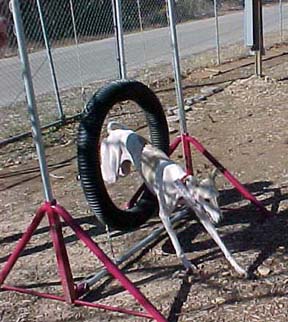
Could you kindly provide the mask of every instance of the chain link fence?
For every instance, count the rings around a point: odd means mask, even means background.
[[[105,82],[119,78],[119,60],[115,35],[115,0],[19,0],[20,4],[31,68],[35,93],[37,97],[37,106],[42,124],[46,125],[81,112],[85,103],[92,93]],[[166,0],[122,0],[121,4],[125,49],[125,59],[128,77],[143,77],[147,83],[153,80],[153,71],[163,64],[167,64],[169,73],[172,73],[171,61],[172,57],[166,7]],[[0,0],[0,15],[6,18],[8,22],[9,43],[7,48],[0,50],[0,71],[1,75],[0,90],[0,123],[1,131],[0,138],[1,142],[8,138],[29,130],[30,126],[26,110],[24,85],[21,76],[21,69],[17,53],[17,43],[13,28],[13,21],[9,6],[9,0]],[[182,36],[188,29],[197,34],[190,25],[192,21],[215,16],[214,6],[216,2],[219,16],[230,10],[243,10],[243,0],[216,1],[208,0],[203,1],[191,0],[177,0],[175,4],[177,21],[179,25],[179,38],[180,52],[184,56],[191,55],[193,47]],[[210,49],[216,46],[215,33],[213,28],[209,37]],[[210,20],[211,25],[214,29],[214,22]],[[222,29],[222,33],[228,32]]]

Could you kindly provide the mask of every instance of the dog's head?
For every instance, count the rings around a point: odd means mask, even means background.
[[[209,174],[208,178],[201,180],[193,176],[186,176],[185,183],[187,188],[193,196],[197,202],[199,202],[203,207],[205,211],[209,216],[213,223],[217,223],[221,219],[222,215],[218,202],[219,192],[216,186],[216,177],[218,172],[217,169],[214,169],[211,174]]]
[[[101,157],[101,169],[103,180],[110,184],[116,182],[119,176],[126,176],[130,173],[131,169],[132,160],[131,156],[126,147],[126,143],[128,136],[134,132],[123,125],[114,121],[109,123],[107,127],[108,137],[104,138],[101,143],[101,147],[100,151]]]

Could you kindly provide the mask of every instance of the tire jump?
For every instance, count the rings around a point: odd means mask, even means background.
[[[100,163],[100,148],[101,132],[107,114],[114,105],[123,101],[129,100],[138,104],[143,111],[145,115],[150,134],[150,142],[168,154],[169,152],[169,134],[167,122],[161,103],[153,91],[143,84],[137,81],[123,80],[118,80],[106,85],[93,95],[87,104],[79,125],[77,145],[78,163],[78,168],[84,193],[90,207],[97,218],[101,223],[115,229],[123,231],[127,231],[135,229],[143,224],[158,211],[158,206],[157,201],[153,194],[145,187],[143,192],[136,202],[134,206],[128,209],[120,209],[114,204],[107,191],[102,177]]]

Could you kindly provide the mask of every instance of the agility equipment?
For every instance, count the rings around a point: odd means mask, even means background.
[[[112,228],[125,231],[137,228],[143,224],[158,210],[157,203],[155,196],[145,187],[141,192],[141,196],[135,201],[133,206],[126,209],[119,209],[113,202],[107,191],[101,175],[100,160],[100,150],[101,131],[106,117],[111,108],[117,103],[128,100],[135,102],[140,106],[145,114],[150,133],[151,142],[156,146],[167,153],[169,153],[169,135],[167,121],[162,107],[160,102],[153,92],[147,86],[137,81],[119,80],[111,83],[105,86],[101,89],[89,100],[79,126],[77,142],[77,150],[79,174],[86,198],[93,212],[100,221]]]
[[[170,150],[171,154],[181,142],[182,146],[187,174],[192,174],[193,172],[191,150],[190,145],[194,146],[196,150],[209,160],[223,175],[239,192],[243,197],[253,203],[264,215],[273,215],[260,202],[232,175],[230,171],[223,166],[199,141],[195,137],[188,135],[186,120],[185,116],[184,101],[182,87],[181,73],[176,26],[174,0],[167,0],[168,8],[168,14],[170,30],[172,51],[173,51],[173,60],[175,84],[179,115],[180,127],[180,135],[171,143]]]
[[[167,0],[167,14],[169,23],[173,56],[173,64],[180,128],[180,135],[172,142],[167,153],[167,146],[169,139],[167,123],[161,104],[149,88],[138,82],[125,80],[112,82],[94,95],[88,104],[86,113],[80,124],[78,136],[78,163],[80,176],[85,195],[90,206],[94,213],[101,222],[116,229],[125,230],[136,228],[142,224],[157,211],[157,205],[155,199],[143,185],[131,199],[128,203],[128,209],[121,210],[116,207],[108,194],[102,178],[100,166],[100,135],[106,115],[115,104],[127,100],[131,100],[137,103],[145,112],[151,135],[152,143],[169,155],[173,153],[181,143],[187,174],[193,174],[192,158],[190,145],[194,146],[196,150],[206,157],[240,193],[245,198],[251,202],[265,214],[271,214],[216,158],[194,137],[188,134],[185,114],[178,45],[175,17],[174,0]]]

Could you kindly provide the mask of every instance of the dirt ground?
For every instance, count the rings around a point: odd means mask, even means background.
[[[254,57],[228,63],[212,69],[186,70],[183,74],[183,86],[187,109],[187,123],[189,134],[194,136],[260,200],[267,209],[276,213],[275,218],[269,219],[246,200],[222,176],[217,181],[220,192],[220,202],[223,207],[223,220],[217,228],[224,242],[240,264],[256,276],[252,279],[244,279],[238,276],[228,264],[222,253],[201,226],[192,216],[178,224],[178,236],[189,258],[199,265],[199,269],[186,279],[174,275],[182,268],[166,235],[162,235],[151,245],[138,253],[122,267],[126,274],[169,321],[288,321],[288,256],[287,252],[288,242],[288,129],[287,125],[288,71],[287,47],[281,46],[268,51],[263,64],[264,78],[254,77]],[[111,232],[111,244],[103,227],[95,219],[88,206],[77,177],[76,141],[78,122],[59,129],[49,129],[44,136],[47,157],[54,196],[73,216],[108,255],[118,257],[137,241],[159,226],[159,218],[153,218],[147,224],[136,231],[128,233]],[[0,213],[2,221],[0,239],[0,262],[2,268],[15,244],[44,200],[36,153],[30,138],[1,148],[0,153]],[[0,292],[0,322],[113,321],[145,321],[142,318],[95,309],[71,306],[64,303],[8,291]],[[38,228],[26,249],[7,278],[7,284],[25,285],[30,289],[62,294],[46,218]],[[94,274],[101,268],[100,262],[79,242],[70,228],[64,225],[63,230],[75,282]],[[89,300],[136,310],[140,308],[135,300],[114,281],[107,277],[99,281],[88,295]],[[171,107],[175,106],[174,83],[164,78],[152,84],[152,88],[160,99],[166,111],[171,132],[171,142],[179,133],[179,125]],[[143,113],[132,105],[126,104],[111,111],[111,117],[121,120],[142,134],[147,135]],[[122,204],[135,188],[134,176],[108,189],[115,203]],[[192,148],[192,155],[195,174],[205,177],[212,167],[208,161]],[[183,162],[180,148],[173,154],[173,158]]]

